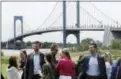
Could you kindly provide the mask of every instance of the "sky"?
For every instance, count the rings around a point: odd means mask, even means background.
[[[54,21],[56,22],[50,27],[57,27],[62,26],[62,16],[58,19],[56,18],[62,13],[62,3],[60,2],[56,3],[58,2],[2,2],[2,41],[6,41],[11,38],[13,37],[13,30],[14,16],[23,16],[24,25],[23,23],[24,28],[24,32],[31,31],[29,30],[34,30],[44,28],[48,28]],[[105,24],[115,24],[112,22],[113,21],[108,19],[98,11],[92,6],[95,6],[107,15],[120,23],[121,23],[121,10],[119,9],[121,6],[121,2],[80,2],[80,5],[87,11],[91,14],[95,16],[97,19],[101,21]],[[46,41],[51,42],[62,42],[63,40],[63,36],[62,32],[52,32],[50,33],[46,33],[39,35],[35,35],[24,38],[24,41],[34,41],[38,40],[44,42]],[[67,3],[67,25],[70,26],[70,25],[74,26],[76,22],[76,7],[75,2],[69,2],[71,3]],[[93,38],[94,40],[98,40],[103,41],[103,36],[104,32],[98,31],[81,31],[80,34],[80,40],[84,39],[85,38]],[[88,26],[88,24],[96,24],[97,22],[89,16],[80,8],[80,23],[82,26],[85,22]],[[76,42],[76,37],[73,35],[69,35],[67,38],[67,42],[74,43]],[[20,33],[20,22],[19,19],[16,23],[17,31],[17,35],[21,34]],[[56,7],[52,14],[47,21],[43,24],[43,23],[46,19],[53,9],[56,4]],[[57,21],[55,21],[56,19],[57,19]]]

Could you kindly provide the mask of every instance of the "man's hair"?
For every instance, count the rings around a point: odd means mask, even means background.
[[[38,41],[35,41],[34,44],[39,44],[40,47],[42,43]]]
[[[58,52],[58,45],[55,43],[51,45],[50,49],[53,50],[57,50]]]
[[[94,46],[94,48],[97,48],[97,44],[93,43],[91,43],[89,44]]]
[[[52,59],[52,57],[50,53],[45,55],[47,62],[51,63]]]

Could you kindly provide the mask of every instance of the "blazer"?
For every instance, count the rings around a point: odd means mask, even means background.
[[[33,61],[34,57],[34,53],[32,53],[28,55],[26,64],[24,74],[24,79],[31,79],[33,74],[34,66],[34,62]],[[41,69],[42,67],[45,62],[44,58],[44,54],[40,53],[39,52],[40,58],[40,65]]]
[[[103,57],[99,56],[97,56],[98,62],[100,73],[100,79],[107,79],[106,68],[105,62]],[[83,66],[83,71],[84,73],[82,77],[84,77],[80,79],[84,79],[86,75],[86,71],[88,70],[89,66],[89,61],[91,56],[87,56],[85,57],[84,57],[82,61],[83,65],[82,68]]]
[[[117,62],[113,64],[112,69],[111,75],[110,79],[115,79],[116,74],[117,70],[117,66],[118,60]],[[121,67],[120,65],[119,71],[117,75],[118,78],[116,79],[121,79],[121,74],[120,76],[121,72]]]
[[[56,71],[54,65],[51,64],[51,63],[47,63],[43,65],[42,70],[42,79],[57,79],[56,76]]]

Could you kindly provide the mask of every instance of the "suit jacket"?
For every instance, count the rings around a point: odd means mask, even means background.
[[[55,67],[50,63],[47,63],[43,65],[42,70],[42,79],[57,79],[56,76],[55,72],[56,73]]]
[[[31,79],[33,74],[34,66],[34,61],[33,63],[34,57],[34,53],[32,53],[28,55],[26,64],[24,74],[24,79]],[[39,52],[40,58],[40,65],[41,69],[42,67],[45,62],[44,58],[44,54],[40,53]]]
[[[100,79],[107,79],[106,68],[104,58],[100,56],[97,57],[100,73]],[[82,60],[83,65],[83,69],[84,75],[82,76],[83,78],[81,79],[85,79],[86,73],[87,69],[88,71],[89,65],[89,61],[91,56],[87,56],[83,58],[85,59]]]
[[[115,79],[117,70],[117,68],[118,60],[117,62],[113,64],[112,69],[111,75],[110,79]],[[121,66],[120,66],[117,76],[118,78],[116,79],[121,79],[121,74],[120,76],[121,72]]]

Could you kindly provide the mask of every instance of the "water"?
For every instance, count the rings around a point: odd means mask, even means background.
[[[2,49],[2,50],[4,54],[4,56],[19,56],[20,52],[20,50],[14,50],[6,49]],[[43,53],[47,53],[50,52],[50,49],[41,49],[39,50]],[[27,54],[29,54],[33,52],[33,49],[23,49],[27,51]]]

